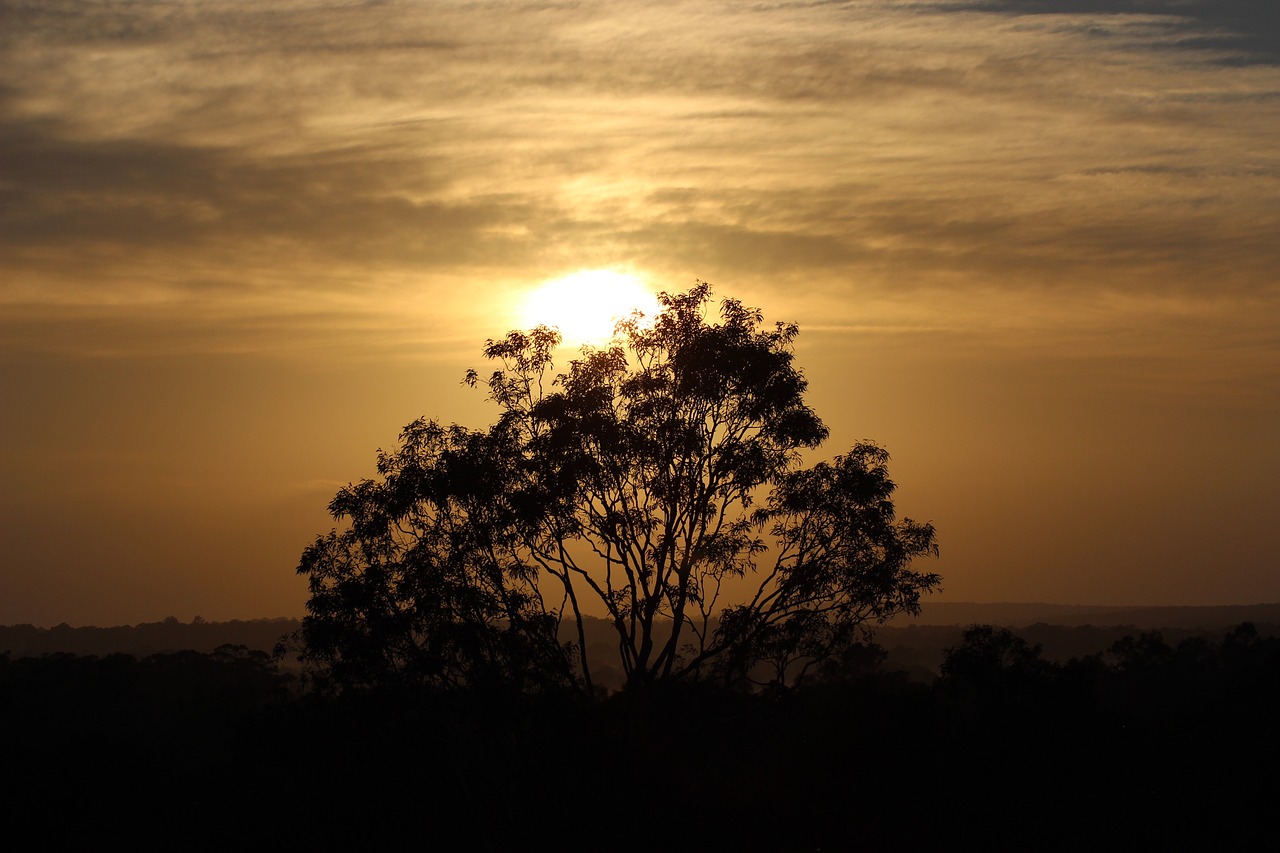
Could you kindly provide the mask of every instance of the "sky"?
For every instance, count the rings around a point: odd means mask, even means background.
[[[826,457],[868,438],[889,449],[900,513],[937,526],[944,601],[1031,601],[1092,604],[1216,604],[1280,601],[1275,535],[1280,496],[1280,9],[1272,0],[1096,0],[453,2],[0,0],[0,623],[100,625],[301,615],[307,587],[294,571],[303,548],[333,524],[325,508],[339,486],[373,475],[375,453],[419,415],[483,428],[497,412],[461,380],[486,340],[520,325],[528,292],[577,270],[609,270],[675,293],[698,281],[801,328],[795,357],[810,381],[809,401],[832,430]]]

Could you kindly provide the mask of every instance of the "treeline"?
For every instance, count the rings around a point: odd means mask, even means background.
[[[989,626],[970,627],[944,657],[941,676],[930,686],[886,668],[884,652],[872,649],[799,689],[728,692],[697,685],[588,703],[575,695],[520,696],[495,693],[317,695],[261,652],[241,647],[150,656],[0,656],[0,719],[8,740],[1,798],[10,811],[10,833],[36,828],[46,842],[126,837],[143,846],[175,843],[194,848],[466,845],[472,849],[506,849],[531,843],[568,850],[675,848],[713,850],[922,849],[969,840],[989,849],[1179,848],[1212,843],[1216,848],[1269,824],[1280,740],[1280,641],[1245,624],[1216,639],[1170,640],[1158,632],[1130,634],[1098,654],[1057,662],[1018,633]]]
[[[915,679],[929,684],[938,674],[946,649],[959,643],[966,627],[946,620],[969,612],[1008,617],[1005,621],[991,620],[991,624],[1014,628],[1020,636],[1041,647],[1046,658],[1060,662],[1099,653],[1123,637],[1154,629],[1161,630],[1167,641],[1176,644],[1190,638],[1215,639],[1245,621],[1253,623],[1262,637],[1280,635],[1280,606],[1211,607],[1116,609],[1115,617],[1138,617],[1137,621],[1118,623],[1019,623],[1019,619],[1054,613],[1065,618],[1087,614],[1104,617],[1097,609],[1047,605],[935,605],[913,624],[897,620],[876,630],[875,641],[889,652],[886,667],[910,672]],[[198,617],[188,624],[171,617],[160,622],[114,627],[74,627],[64,624],[49,629],[28,625],[0,626],[0,652],[9,652],[14,657],[33,657],[62,653],[101,656],[121,653],[137,657],[181,651],[212,652],[220,646],[240,646],[269,653],[301,627],[300,619],[284,618],[207,622]],[[617,636],[610,622],[587,617],[584,627],[590,656],[599,682],[612,689],[622,685],[622,673],[607,664],[616,657]],[[1212,621],[1237,611],[1273,617],[1269,620]],[[565,625],[561,637],[566,641],[578,640],[572,625]]]
[[[197,617],[190,623],[184,623],[172,616],[160,622],[139,624],[134,626],[97,627],[91,626],[73,627],[64,623],[52,628],[42,628],[27,624],[0,627],[0,652],[7,651],[16,657],[64,653],[101,656],[120,653],[137,656],[183,651],[211,652],[223,645],[239,645],[251,649],[271,652],[284,636],[297,631],[301,623],[298,619],[280,618],[210,622]]]
[[[1219,639],[1241,622],[1202,627],[1167,627],[1136,626],[1132,624],[1110,625],[1060,625],[1041,622],[1011,629],[1020,637],[1040,649],[1044,659],[1060,663],[1102,653],[1126,637],[1158,630],[1165,643],[1175,646],[1188,640],[1211,641]],[[967,629],[961,625],[914,625],[879,627],[874,640],[888,651],[887,668],[906,670],[917,680],[930,684],[937,677],[948,650],[961,643]],[[1251,623],[1261,638],[1280,636],[1280,622]],[[1006,623],[998,623],[1000,627],[1011,627]]]

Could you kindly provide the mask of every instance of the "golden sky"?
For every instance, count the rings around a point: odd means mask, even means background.
[[[293,571],[303,546],[331,524],[324,509],[337,486],[373,474],[374,451],[418,415],[484,427],[495,413],[459,381],[485,341],[520,323],[523,295],[544,281],[594,267],[636,275],[655,290],[683,290],[698,279],[801,328],[797,359],[811,380],[811,402],[833,431],[828,456],[869,438],[891,451],[902,513],[937,525],[946,600],[1180,604],[1280,601],[1275,538],[1280,498],[1280,5],[1256,0],[970,0],[831,2],[425,2],[0,0],[0,623],[122,624],[174,616],[219,619],[300,614],[307,593]]]

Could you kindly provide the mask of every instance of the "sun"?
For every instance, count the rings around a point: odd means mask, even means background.
[[[609,339],[618,320],[628,317],[637,309],[650,319],[657,314],[660,307],[654,294],[635,276],[608,270],[583,270],[543,283],[526,296],[522,312],[523,326],[529,328],[541,324],[558,328],[566,345],[601,344]]]

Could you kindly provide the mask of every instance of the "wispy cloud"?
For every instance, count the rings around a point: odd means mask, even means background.
[[[863,324],[865,305],[913,301],[914,326],[943,327],[979,303],[994,334],[1011,311],[1049,331],[1088,317],[1098,303],[1159,327],[1170,299],[1239,323],[1279,313],[1280,223],[1280,70],[1273,64],[1277,14],[1266,3],[1066,0],[714,4],[698,2],[557,3],[24,3],[4,2],[0,156],[7,338],[72,349],[126,322],[181,330],[182,345],[303,347],[336,331],[376,349],[425,324],[466,337],[459,315],[497,324],[511,289],[579,266],[628,265],[673,288],[701,275],[818,321]],[[134,335],[84,346],[113,352],[156,336]]]
[[[1066,15],[1091,18],[1123,16],[1159,16],[1158,25],[1168,31],[1168,45],[1177,49],[1209,51],[1213,61],[1229,64],[1280,63],[1280,7],[1265,0],[972,0],[957,0],[950,6],[1018,15]],[[1095,33],[1107,33],[1104,27],[1090,30]]]

